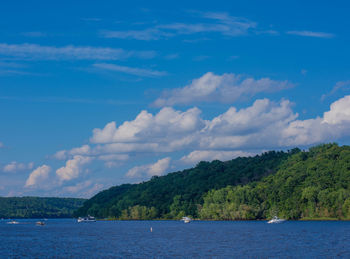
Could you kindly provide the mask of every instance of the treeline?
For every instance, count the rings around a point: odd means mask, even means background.
[[[327,144],[311,148],[306,152],[300,152],[290,157],[281,167],[277,173],[266,177],[260,181],[238,186],[230,186],[217,190],[212,190],[204,196],[204,202],[199,214],[202,219],[226,220],[247,219],[265,219],[277,215],[283,218],[290,219],[314,219],[321,218],[350,219],[350,147],[346,146],[340,147],[335,144]]]
[[[69,198],[57,198],[35,197],[0,197],[0,218],[68,218],[73,216],[73,212],[83,205],[85,199]]]
[[[220,189],[229,185],[243,185],[253,181],[257,181],[268,175],[276,173],[280,166],[285,161],[293,154],[300,152],[299,148],[288,152],[277,152],[273,151],[252,157],[238,158],[229,161],[223,162],[217,160],[210,162],[200,162],[196,167],[189,169],[173,173],[160,177],[154,177],[149,181],[138,184],[126,184],[114,187],[99,193],[84,203],[84,206],[76,211],[75,216],[80,216],[91,215],[101,218],[134,219],[154,219],[158,218],[169,219],[174,219],[189,215],[193,217],[199,217],[201,208],[204,202],[203,197],[208,191]]]

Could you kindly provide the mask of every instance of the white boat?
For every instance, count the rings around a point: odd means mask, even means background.
[[[77,221],[79,222],[77,223],[86,222],[95,222],[96,220],[95,218],[91,216],[86,216],[88,217],[79,217]]]
[[[11,221],[7,222],[7,224],[18,224],[20,223],[14,220]]]
[[[275,215],[272,219],[267,222],[267,223],[271,224],[276,223],[274,224],[278,223],[281,223],[285,221],[285,219],[281,219],[276,216]]]
[[[189,223],[193,220],[189,217],[183,217],[181,220],[185,223]]]

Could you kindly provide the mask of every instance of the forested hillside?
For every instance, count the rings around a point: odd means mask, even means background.
[[[124,219],[143,219],[166,218],[178,218],[187,215],[198,217],[198,213],[203,203],[203,195],[209,191],[219,189],[231,185],[242,185],[253,181],[257,181],[266,176],[275,173],[283,162],[291,155],[301,150],[295,149],[289,152],[278,152],[272,151],[253,157],[237,158],[229,161],[223,162],[217,160],[210,162],[200,162],[196,167],[182,171],[168,174],[161,177],[154,177],[149,181],[138,184],[128,184],[117,186],[101,192],[85,202],[83,207],[76,211],[75,216],[93,215],[101,218],[110,217]]]
[[[81,207],[85,199],[67,198],[53,198],[31,197],[9,197],[11,198],[0,197],[0,218],[63,218],[72,217],[73,212],[78,208]]]
[[[285,162],[277,173],[266,177],[260,181],[241,186],[229,186],[219,190],[211,190],[204,198],[204,204],[199,214],[202,219],[229,220],[240,219],[265,219],[275,215],[288,219],[314,219],[321,218],[350,219],[350,146],[344,146],[340,147],[335,144],[327,144],[311,148],[308,152],[300,152],[292,156]]]

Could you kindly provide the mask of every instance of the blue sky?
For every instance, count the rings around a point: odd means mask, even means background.
[[[165,1],[135,1],[128,3],[113,1],[13,1],[1,4],[0,14],[0,196],[38,195],[43,196],[88,197],[101,190],[121,183],[145,181],[154,175],[161,175],[193,166],[201,160],[227,160],[239,156],[251,156],[271,149],[286,150],[297,146],[303,148],[327,142],[350,143],[350,73],[348,63],[350,56],[348,27],[350,6],[346,1],[339,1],[335,4],[325,1],[180,1],[170,4]]]

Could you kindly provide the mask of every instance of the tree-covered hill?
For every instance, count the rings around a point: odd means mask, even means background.
[[[185,215],[198,216],[198,211],[203,203],[203,195],[209,191],[219,189],[231,185],[246,184],[253,181],[258,181],[263,177],[276,172],[280,166],[291,154],[299,152],[301,150],[295,149],[290,152],[277,152],[273,151],[252,157],[238,158],[229,161],[223,162],[217,160],[210,162],[200,162],[196,167],[178,172],[171,173],[160,177],[154,177],[149,181],[138,184],[128,184],[117,186],[101,192],[85,202],[83,207],[76,211],[75,216],[93,215],[100,218],[111,217],[123,219],[141,219],[164,218],[178,218]]]
[[[277,214],[281,217],[288,219],[312,219],[323,218],[350,219],[350,146],[344,146],[340,147],[336,144],[326,144],[311,148],[308,152],[300,152],[288,158],[277,173],[266,177],[260,181],[241,186],[230,186],[217,190],[211,190],[204,198],[204,204],[199,214],[202,219],[229,220],[240,219],[265,219]]]
[[[57,198],[35,197],[0,197],[0,218],[65,218],[72,217],[74,211],[80,207],[81,207],[85,199],[69,198]]]

